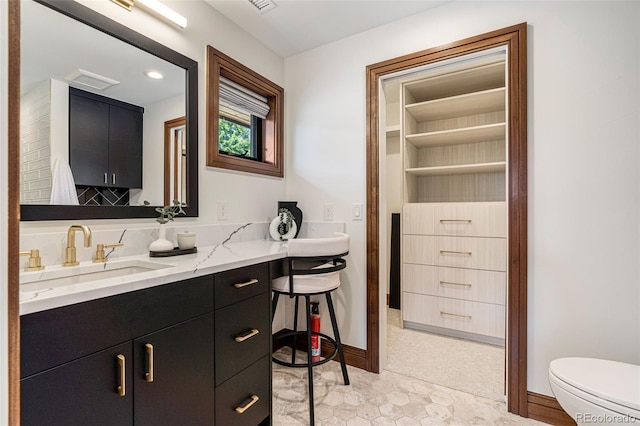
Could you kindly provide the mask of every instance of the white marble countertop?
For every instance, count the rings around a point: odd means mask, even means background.
[[[115,258],[107,262],[106,268],[115,267],[118,262],[151,262],[168,266],[162,269],[157,269],[126,275],[94,280],[78,284],[62,285],[49,287],[36,285],[37,281],[31,284],[21,284],[20,295],[20,315],[27,314],[151,287],[255,264],[283,258],[287,256],[287,248],[285,244],[271,240],[256,240],[223,244],[197,248],[198,253],[169,257],[156,257],[150,258],[148,254]],[[71,268],[87,268],[91,265],[99,265],[89,261],[83,262],[77,267],[52,266],[40,271],[21,273],[21,278],[30,274],[32,279],[44,272],[55,275],[55,271]]]

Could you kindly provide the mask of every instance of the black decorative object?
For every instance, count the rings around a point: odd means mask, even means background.
[[[178,247],[174,247],[174,249],[170,251],[149,251],[149,257],[170,257],[180,255],[190,254],[197,253],[197,247],[193,247],[188,249],[181,249]]]
[[[298,238],[297,237],[302,227],[303,215],[302,211],[297,207],[297,201],[278,201],[278,213],[283,208],[289,210],[292,214],[294,218],[297,228],[296,234],[295,234],[294,238]]]

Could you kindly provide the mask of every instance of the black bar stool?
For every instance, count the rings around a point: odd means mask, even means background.
[[[341,233],[334,233],[333,237],[325,238],[301,239],[288,240],[288,259],[289,275],[277,278],[272,281],[272,289],[274,293],[272,301],[272,312],[275,313],[279,297],[283,293],[295,299],[295,307],[294,328],[292,332],[282,334],[279,338],[293,336],[292,355],[291,362],[286,362],[273,357],[273,362],[285,366],[308,369],[308,389],[309,397],[310,425],[314,425],[313,367],[331,361],[338,353],[345,385],[349,385],[349,380],[333,304],[330,293],[340,286],[340,280],[339,271],[346,267],[344,256],[348,255],[350,239],[349,235]],[[323,333],[311,332],[311,317],[310,296],[325,294],[334,336],[333,338]],[[311,347],[312,333],[332,343],[334,348],[329,356],[316,362],[312,361]],[[307,343],[307,362],[295,362],[296,346],[296,339],[299,334],[305,334]],[[297,331],[298,313],[298,301],[300,297],[304,297],[306,309],[306,330]]]

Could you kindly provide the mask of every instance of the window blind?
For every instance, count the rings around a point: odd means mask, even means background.
[[[224,77],[220,76],[220,80],[219,87],[221,100],[225,101],[230,104],[260,118],[265,119],[269,111],[269,107],[267,98],[256,93]]]

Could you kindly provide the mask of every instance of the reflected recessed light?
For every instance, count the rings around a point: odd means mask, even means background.
[[[145,75],[150,78],[160,80],[158,79],[163,79],[164,75],[159,72],[155,71],[149,71],[145,72]]]

